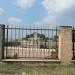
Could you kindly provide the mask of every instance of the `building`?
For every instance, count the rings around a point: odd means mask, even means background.
[[[21,47],[25,47],[25,48],[44,48],[45,49],[46,48],[46,49],[55,49],[56,48],[56,44],[58,43],[56,41],[53,41],[53,39],[46,39],[46,37],[44,37],[44,34],[43,37],[40,37],[41,34],[38,33],[37,32],[34,32],[33,34],[31,34],[33,36],[27,37],[27,39],[21,40]],[[43,38],[44,37],[44,38]]]
[[[40,48],[45,46],[45,40],[44,39],[39,37],[37,32],[35,32],[34,31],[33,36],[27,38],[27,40],[21,40],[21,45],[22,47],[35,48]]]

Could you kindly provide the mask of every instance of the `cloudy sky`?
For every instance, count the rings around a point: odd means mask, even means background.
[[[45,25],[74,25],[75,23],[75,0],[0,0],[0,23],[15,25],[23,25],[21,24],[28,25],[39,25],[37,24],[42,25],[40,24]]]

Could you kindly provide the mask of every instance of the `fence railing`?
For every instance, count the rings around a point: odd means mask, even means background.
[[[58,58],[57,54],[58,56],[58,29],[56,28],[57,29],[42,28],[23,28],[19,27],[21,28],[15,27],[11,27],[7,26],[6,28],[5,26],[5,44],[4,57],[7,58],[23,58],[36,59],[34,58],[41,59],[56,59]]]
[[[22,27],[24,28],[20,27],[8,27],[10,26],[5,27],[5,25],[1,25],[0,28],[0,37],[1,35],[0,40],[0,59],[5,59],[3,58],[8,59],[58,59],[63,63],[67,63],[71,62],[72,58],[74,59],[74,55],[75,51],[74,49],[75,49],[74,45],[75,45],[74,41],[75,37],[74,38],[75,34],[75,30],[71,28],[73,27],[71,26],[60,26],[59,29],[55,28],[56,29],[42,28],[26,28]]]

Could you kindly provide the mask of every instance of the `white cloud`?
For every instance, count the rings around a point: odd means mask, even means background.
[[[9,19],[8,17],[8,24],[11,25],[17,25],[23,22],[22,21],[22,20],[18,18],[14,17],[10,17]]]
[[[32,7],[33,4],[35,0],[15,0],[14,4],[19,7],[24,9]]]
[[[75,5],[75,0],[43,0],[42,4],[43,4],[46,10],[50,13],[57,12],[61,12],[65,10],[70,8]]]
[[[0,14],[1,16],[4,12],[4,9],[0,8]]]
[[[63,13],[68,11],[66,10],[70,10],[75,7],[75,0],[43,0],[42,3],[42,4],[48,13],[48,17],[47,15],[41,22],[45,24],[47,23],[48,24],[56,24],[56,21],[60,15],[58,14],[63,14]],[[71,12],[72,12],[72,11],[71,10]],[[61,18],[61,20],[62,20],[62,19]]]

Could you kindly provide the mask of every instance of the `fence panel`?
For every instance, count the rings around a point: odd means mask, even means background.
[[[15,27],[11,27],[7,26],[6,28],[5,26],[5,44],[4,57],[9,59],[10,58],[16,58],[21,59],[19,58],[24,59],[37,59],[35,58],[40,59],[56,59],[58,58],[57,54],[58,56],[57,52],[58,54],[58,29],[56,28],[57,29],[42,28],[27,28]]]

